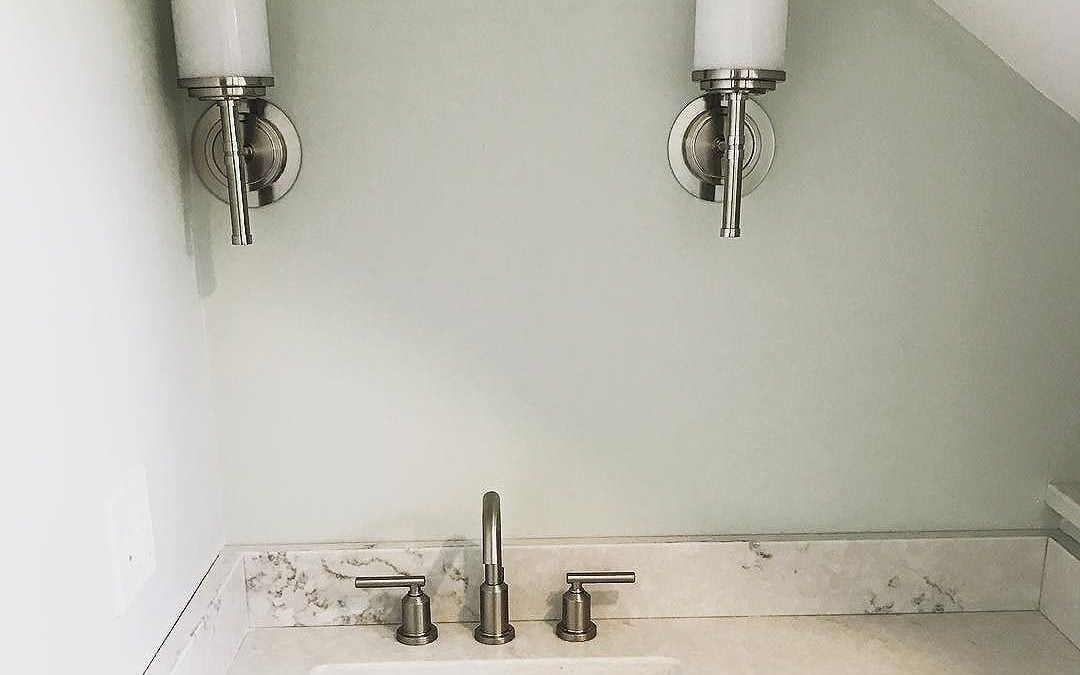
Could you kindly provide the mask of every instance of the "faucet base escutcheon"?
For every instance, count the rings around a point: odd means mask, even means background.
[[[474,637],[476,641],[486,645],[501,645],[511,642],[515,637],[515,631],[512,625],[509,627],[508,631],[500,635],[490,635],[482,632],[479,626],[474,630]]]

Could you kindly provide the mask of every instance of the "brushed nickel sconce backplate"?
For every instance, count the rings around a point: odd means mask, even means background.
[[[692,195],[702,200],[719,203],[725,202],[722,173],[725,152],[724,123],[728,107],[719,93],[707,93],[690,102],[677,117],[670,132],[668,150],[671,169],[677,181]],[[775,135],[771,121],[763,108],[753,100],[748,98],[746,104],[744,128],[745,140],[742,168],[743,180],[742,194],[749,194],[764,181],[771,167],[775,152]]]
[[[252,208],[272,203],[282,198],[296,183],[301,169],[302,153],[299,135],[293,123],[281,109],[264,99],[255,98],[237,102],[246,171],[248,202]],[[223,127],[218,107],[213,105],[204,113],[197,123],[192,138],[192,155],[196,173],[209,191],[222,201],[229,202],[229,191],[224,146]]]

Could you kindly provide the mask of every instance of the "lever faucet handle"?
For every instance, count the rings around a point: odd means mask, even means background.
[[[572,586],[579,586],[586,583],[593,584],[599,583],[612,584],[631,584],[636,582],[636,572],[568,572],[566,575],[566,583]]]
[[[438,629],[431,621],[430,598],[422,591],[427,579],[423,576],[397,575],[399,576],[383,576],[359,577],[354,580],[355,589],[364,589],[409,588],[408,592],[402,599],[402,623],[396,631],[396,639],[403,644],[413,646],[425,645],[434,642],[438,636]]]
[[[562,618],[556,628],[556,635],[564,641],[581,642],[592,640],[597,635],[597,626],[591,619],[591,595],[583,588],[584,584],[627,584],[636,582],[636,572],[568,572],[565,579],[570,588],[562,595]]]

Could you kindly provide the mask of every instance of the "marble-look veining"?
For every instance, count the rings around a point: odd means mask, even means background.
[[[505,546],[505,567],[511,590],[511,615],[516,621],[556,618],[567,570],[635,569],[639,574],[637,585],[593,588],[593,614],[599,618],[935,613],[1038,609],[1046,542],[1045,535],[1003,535],[965,537],[933,536],[833,539],[817,537],[782,540],[691,541],[515,543]],[[365,625],[396,622],[401,593],[385,591],[356,591],[350,582],[354,576],[377,574],[426,574],[435,622],[475,621],[475,593],[483,572],[478,548],[469,544],[453,543],[442,545],[348,547],[244,552],[250,621],[256,627]]]
[[[478,548],[459,546],[417,548],[385,548],[363,547],[346,550],[296,551],[284,550],[245,554],[248,601],[253,626],[315,626],[387,624],[398,619],[402,590],[355,590],[351,580],[358,576],[405,574],[422,574],[427,576],[426,592],[432,599],[433,619],[438,622],[475,620],[476,614],[471,598],[478,582],[475,568],[482,566]]]
[[[308,675],[315,667],[330,664],[545,658],[632,657],[667,657],[679,660],[688,675],[916,675],[1062,675],[1080,672],[1080,653],[1038,612],[834,617],[787,617],[605,620],[599,622],[599,637],[590,643],[565,643],[554,637],[551,622],[518,622],[518,639],[499,648],[476,644],[470,624],[444,624],[438,641],[420,649],[395,643],[392,628],[379,626],[252,630],[228,675]]]
[[[143,675],[225,675],[249,629],[243,560],[239,553],[226,549],[217,559],[193,596],[146,671]]]
[[[1049,540],[1048,546],[1041,602],[1041,611],[1075,644],[1080,646],[1080,544],[1070,539],[1062,538],[1060,542],[1054,539]]]

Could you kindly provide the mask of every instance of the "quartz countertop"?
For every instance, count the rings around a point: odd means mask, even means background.
[[[307,675],[313,668],[325,664],[492,659],[624,656],[666,656],[680,660],[688,675],[743,674],[895,674],[899,675],[989,673],[1027,675],[1080,675],[1080,651],[1038,612],[998,612],[985,613],[800,617],[598,620],[599,637],[581,645],[555,639],[552,622],[515,622],[518,637],[506,646],[482,646],[472,639],[472,624],[443,623],[437,643],[422,647],[406,647],[395,642],[392,626],[253,629],[247,635],[228,675]]]

